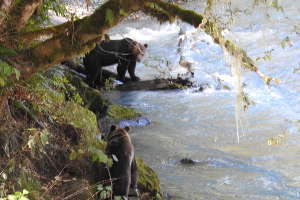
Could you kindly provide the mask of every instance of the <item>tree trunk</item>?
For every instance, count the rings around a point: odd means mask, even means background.
[[[12,7],[13,5],[13,0],[0,0],[0,33],[1,31],[2,30],[4,21],[7,19],[8,15],[7,15]]]
[[[0,11],[4,11],[8,15],[0,20],[1,26],[1,30],[4,31],[14,34],[18,33],[27,23],[29,19],[33,14],[38,7],[42,4],[43,0],[30,0],[22,1],[18,3],[14,3],[10,0],[2,0],[2,3],[0,3],[1,7]]]

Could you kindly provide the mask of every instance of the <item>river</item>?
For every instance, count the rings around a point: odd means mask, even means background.
[[[300,199],[300,136],[299,131],[300,91],[300,1],[267,1],[268,6],[262,1],[247,1],[237,0],[231,1],[219,0],[212,8],[211,14],[222,21],[228,28],[223,31],[224,35],[246,51],[264,73],[281,80],[280,84],[272,83],[267,86],[256,73],[244,70],[242,74],[243,89],[255,104],[251,104],[246,111],[239,112],[239,131],[237,136],[236,117],[236,88],[234,84],[234,77],[230,70],[230,62],[226,62],[223,50],[205,33],[181,22],[159,25],[155,20],[143,17],[135,21],[128,20],[109,32],[112,38],[129,37],[149,45],[145,58],[137,67],[137,75],[144,79],[152,79],[159,76],[175,76],[186,71],[178,64],[180,57],[177,51],[180,28],[186,38],[182,47],[182,56],[191,63],[195,74],[194,80],[200,84],[208,84],[213,87],[197,93],[194,89],[167,91],[140,91],[122,92],[112,91],[107,94],[114,102],[135,108],[152,122],[148,127],[134,128],[131,133],[137,154],[157,172],[162,184],[162,190],[174,199],[195,200],[230,200],[234,199],[245,200],[273,200],[280,199],[287,200]],[[205,0],[186,2],[185,7],[203,13],[206,6]],[[179,160],[187,157],[199,162],[195,165],[181,165]],[[227,87],[219,87],[220,84]]]

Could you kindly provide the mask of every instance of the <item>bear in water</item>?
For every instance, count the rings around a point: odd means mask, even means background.
[[[128,198],[129,189],[132,189],[139,195],[137,188],[137,181],[138,177],[137,166],[135,158],[134,148],[129,135],[128,132],[130,128],[127,126],[124,128],[118,128],[114,125],[112,125],[109,132],[107,136],[107,143],[106,152],[108,156],[113,158],[113,165],[109,168],[110,174],[111,179],[112,177],[113,183],[112,181],[113,189],[113,196],[122,196]]]
[[[95,48],[87,54],[85,56],[83,60],[84,65],[87,73],[87,80],[91,87],[95,87],[95,82],[99,77],[102,83],[102,67],[109,66],[109,65],[118,64],[117,69],[118,74],[117,79],[125,83],[125,75],[127,70],[132,81],[136,81],[141,80],[135,74],[136,62],[140,62],[142,58],[145,54],[145,51],[148,46],[147,44],[142,44],[129,38],[125,38],[120,40],[105,40],[97,44]]]

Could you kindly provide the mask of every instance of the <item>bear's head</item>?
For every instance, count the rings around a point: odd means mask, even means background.
[[[141,61],[145,54],[146,49],[148,46],[148,44],[142,44],[138,42],[134,41],[132,45],[133,45],[132,48],[133,46],[132,51],[133,49],[133,55],[136,61],[139,62]]]
[[[118,141],[118,138],[123,137],[129,137],[128,131],[129,133],[130,128],[127,126],[123,128],[117,128],[117,126],[116,125],[112,125],[108,134],[107,135],[106,141],[107,139],[107,141],[111,141],[117,139]]]

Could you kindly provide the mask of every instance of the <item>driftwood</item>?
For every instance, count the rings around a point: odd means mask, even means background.
[[[131,81],[129,77],[125,77],[125,83],[112,87],[116,90],[124,91],[143,90],[165,90],[178,89],[182,89],[186,88],[193,87],[193,82],[190,81],[189,78],[181,78],[181,77],[165,79],[144,80],[133,82]],[[85,72],[84,68],[81,64],[77,64],[71,60],[67,60],[61,63],[80,73],[81,77],[85,78]],[[102,70],[102,79],[104,83],[108,78],[115,79],[117,78],[117,74],[107,70],[103,69]],[[102,85],[103,87],[103,83],[98,82],[97,85],[101,86]]]
[[[174,79],[161,79],[147,80],[135,82],[131,82],[131,81],[124,83],[126,84],[118,85],[115,89],[122,91],[141,90],[164,90],[177,89],[181,89],[194,86],[193,85],[192,82],[191,82],[187,79],[178,78]]]

